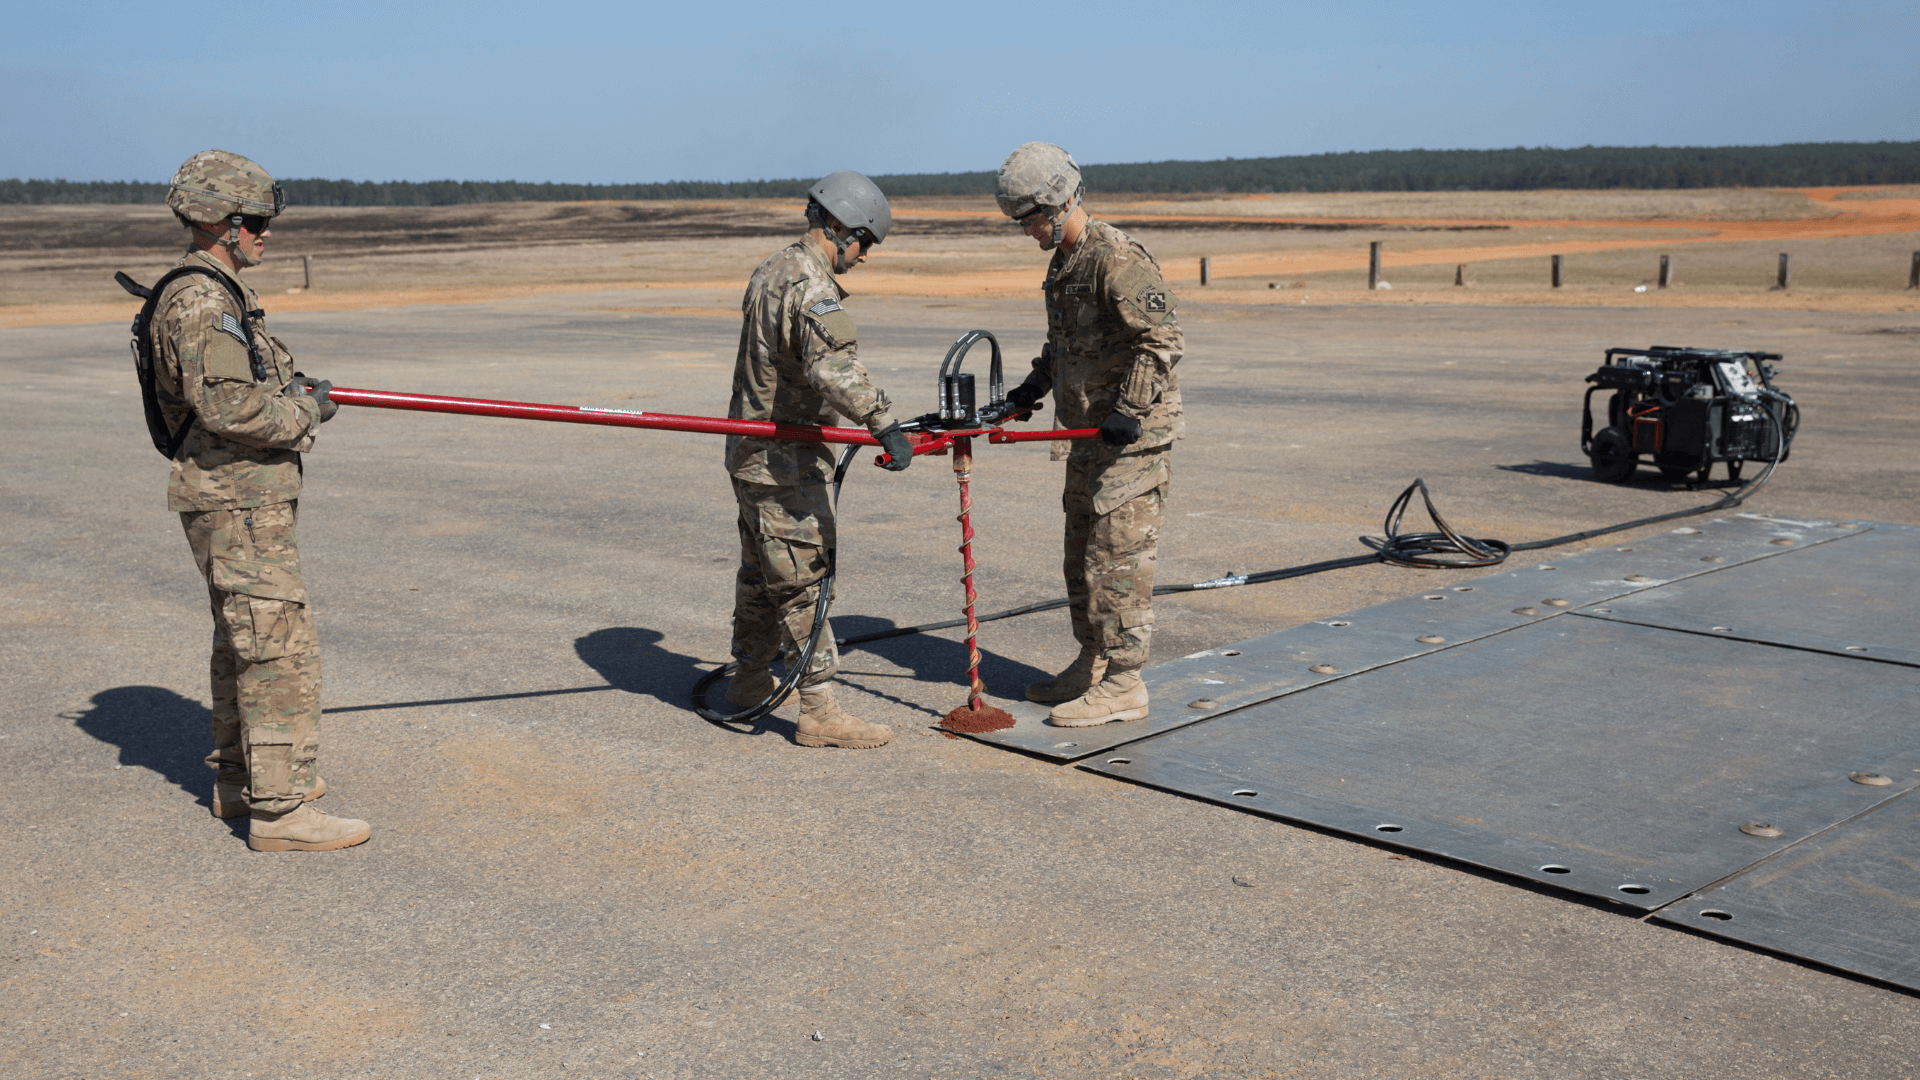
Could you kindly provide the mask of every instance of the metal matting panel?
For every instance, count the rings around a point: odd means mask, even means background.
[[[1794,557],[1736,566],[1725,571],[1612,601],[1605,612],[1585,612],[1604,618],[1910,665],[1920,665],[1920,529],[1876,526],[1834,543],[1821,544]]]
[[[1655,915],[1657,921],[1693,929],[1920,991],[1920,795],[1896,799],[1743,873],[1723,885],[1687,899]]]
[[[1538,560],[1461,585],[1440,587],[1386,603],[1148,667],[1142,672],[1154,706],[1148,719],[1074,730],[1045,725],[1049,707],[1020,701],[1003,706],[1017,721],[1013,728],[968,736],[1067,762],[1358,673],[1449,648],[1565,612],[1752,561],[1803,551],[1853,533],[1831,522],[1800,522],[1744,514],[1705,520],[1627,544],[1552,560]],[[1311,670],[1324,663],[1334,671]]]
[[[1448,857],[1646,910],[1672,902],[1920,782],[1920,726],[1912,722],[1920,674],[1912,669],[1585,618],[1556,618],[1260,705],[1100,755],[1081,767],[1196,797]],[[1892,786],[1865,786],[1849,779],[1856,770],[1896,777]],[[1748,835],[1740,827],[1753,822],[1777,826],[1780,837]]]

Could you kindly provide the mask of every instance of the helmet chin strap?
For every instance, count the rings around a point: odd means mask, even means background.
[[[251,252],[246,251],[241,242],[240,233],[243,222],[243,215],[235,214],[226,219],[228,227],[224,237],[212,230],[196,223],[195,230],[211,239],[215,243],[227,248],[236,266],[242,268],[259,265],[260,260],[253,257]]]
[[[229,250],[238,266],[247,267],[257,265],[259,260],[253,257],[252,253],[243,249],[240,237],[240,233],[243,221],[243,215],[235,214],[229,218],[229,228],[227,236],[222,242]]]
[[[1059,214],[1052,218],[1052,239],[1051,248],[1056,249],[1060,247],[1063,240],[1064,224],[1079,204],[1084,191],[1084,185],[1075,193],[1067,206],[1063,208]]]

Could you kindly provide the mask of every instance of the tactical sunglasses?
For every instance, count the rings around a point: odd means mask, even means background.
[[[241,215],[241,221],[243,228],[257,236],[266,232],[271,222],[271,215]]]
[[[1025,214],[1012,219],[1013,224],[1018,228],[1023,231],[1031,227],[1034,222],[1046,216],[1051,208],[1044,206],[1039,206]]]

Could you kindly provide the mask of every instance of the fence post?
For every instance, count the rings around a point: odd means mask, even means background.
[[[308,254],[303,256],[304,272],[304,281],[303,290],[310,290],[312,287],[312,256]]]
[[[1776,290],[1786,290],[1790,288],[1791,276],[1791,268],[1790,253],[1783,252],[1779,255]]]
[[[1376,290],[1380,279],[1381,255],[1382,241],[1371,241],[1370,245],[1368,281],[1368,290]]]
[[[1457,264],[1454,285],[1456,287],[1465,287],[1465,264]]]
[[[1908,287],[1910,289],[1920,289],[1920,251],[1913,252]]]
[[[1561,255],[1556,254],[1551,256],[1551,287],[1556,289],[1562,287],[1562,273],[1563,259]]]
[[[1658,288],[1663,289],[1669,288],[1672,282],[1672,264],[1670,255],[1662,254],[1659,259]]]
[[[1200,260],[1200,284],[1204,287],[1209,285],[1210,279],[1210,257],[1202,257]]]

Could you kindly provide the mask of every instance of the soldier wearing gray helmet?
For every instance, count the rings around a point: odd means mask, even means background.
[[[890,230],[891,210],[879,188],[858,172],[841,171],[824,178],[809,191],[807,234],[761,264],[746,287],[729,418],[832,426],[848,420],[867,427],[890,455],[888,469],[904,470],[912,461],[911,444],[891,415],[889,398],[872,384],[858,357],[855,325],[840,303],[849,295],[835,279],[857,267]],[[730,436],[725,461],[736,496],[742,553],[736,583],[732,653],[739,665],[727,689],[726,700],[740,707],[756,707],[778,687],[769,667],[778,655],[792,666],[812,629],[821,585],[836,538],[829,484],[835,455],[825,444]],[[831,682],[839,661],[829,627],[798,685],[801,709],[796,738],[802,745],[873,749],[890,741],[891,729],[854,718],[835,704]]]
[[[216,148],[188,158],[172,179],[167,202],[191,234],[191,247],[157,289],[147,330],[159,424],[173,446],[168,506],[179,514],[195,560],[207,584],[214,625],[210,668],[214,749],[206,761],[217,771],[211,810],[217,818],[249,816],[249,847],[265,851],[338,849],[363,842],[371,836],[367,822],[330,816],[309,804],[327,790],[317,771],[320,719],[320,658],[295,540],[302,453],[312,448],[318,427],[339,408],[327,397],[332,384],[296,373],[289,350],[267,330],[257,294],[240,280],[239,270],[260,263],[271,221],[285,206],[278,183],[252,160]]]
[[[1014,150],[997,176],[997,205],[1043,249],[1054,251],[1044,284],[1048,330],[1047,344],[1024,382],[1008,394],[1009,401],[1029,407],[1051,391],[1062,428],[1100,428],[1101,440],[1074,441],[1067,462],[1063,501],[1066,516],[1064,570],[1079,655],[1065,672],[1027,687],[1028,699],[1054,705],[1047,723],[1070,728],[1146,718],[1149,698],[1139,672],[1147,660],[1153,626],[1152,593],[1158,535],[1170,489],[1170,447],[1185,431],[1175,368],[1185,347],[1172,296],[1152,255],[1124,232],[1087,216],[1079,167],[1065,150],[1053,144],[1033,141]]]

